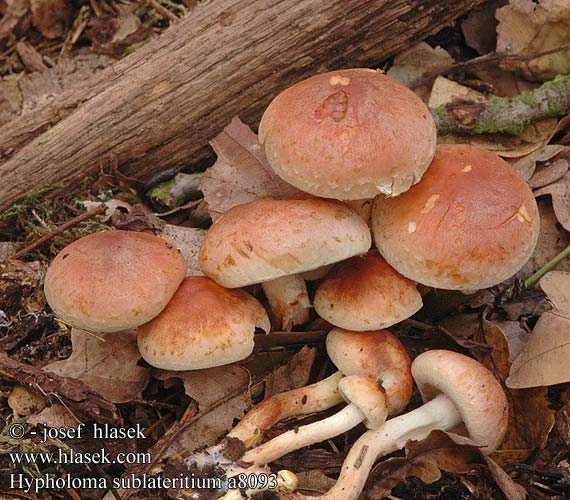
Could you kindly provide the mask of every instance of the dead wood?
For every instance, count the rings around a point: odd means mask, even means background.
[[[116,154],[122,172],[145,180],[152,172],[169,167],[184,168],[208,155],[208,140],[218,134],[234,115],[240,115],[246,123],[257,124],[262,111],[274,95],[292,83],[320,71],[378,63],[414,42],[436,32],[484,0],[396,0],[389,2],[373,0],[218,0],[201,2],[182,20],[171,27],[159,38],[48,103],[0,128],[0,179],[0,211],[28,192],[61,182],[69,189],[87,176],[96,174],[107,158]]]

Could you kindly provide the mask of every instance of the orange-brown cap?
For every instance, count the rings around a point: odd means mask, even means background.
[[[442,393],[452,400],[460,414],[471,438],[477,443],[481,445],[486,453],[494,451],[501,443],[507,428],[508,420],[508,402],[500,383],[489,370],[475,360],[455,352],[443,350],[431,350],[421,354],[412,362],[412,373],[423,399],[427,402]]]
[[[336,201],[313,198],[298,200],[258,200],[231,208],[215,221],[203,241],[199,258],[202,272],[224,286],[232,288],[268,281],[284,276],[311,270],[366,252],[372,243],[369,228],[357,214],[345,205]]]
[[[258,327],[268,332],[270,327],[269,319],[264,308],[255,298],[243,291],[226,289],[205,277],[192,276],[184,280],[167,306],[156,318],[138,328],[138,345],[143,358],[150,364],[158,368],[173,370],[195,370],[228,364],[245,358],[253,352],[255,327]]]
[[[321,317],[333,325],[349,330],[362,331],[386,328],[411,316],[422,307],[422,298],[416,287],[415,283],[401,275],[390,266],[376,253],[369,253],[361,257],[354,257],[335,266],[319,287],[314,298],[314,308]]]
[[[145,233],[125,231],[105,231],[91,234],[77,240],[64,248],[51,263],[46,274],[44,289],[47,301],[56,315],[69,324],[82,329],[95,332],[112,332],[134,328],[149,321],[162,311],[186,275],[186,262],[180,253],[173,245],[158,237]]]
[[[367,69],[347,69],[317,75],[300,82],[280,93],[271,103],[263,115],[259,129],[259,139],[271,166],[280,177],[297,188],[317,196],[342,200],[372,198],[380,193],[394,197],[420,180],[433,156],[436,142],[436,127],[427,107],[414,93],[402,84],[379,71]]]
[[[385,391],[389,414],[399,413],[408,403],[412,395],[413,383],[410,367],[410,359],[405,349],[398,339],[387,330],[383,330],[364,332],[356,332],[335,328],[328,334],[326,341],[327,352],[331,360],[343,374],[361,376],[380,382]]]
[[[376,197],[373,205],[372,226],[376,246],[387,262],[403,275],[422,284],[444,289],[475,290],[490,287],[514,275],[527,262],[533,251],[539,234],[539,215],[535,200],[529,187],[504,160],[490,152],[466,145],[441,145],[421,182],[397,198]]]

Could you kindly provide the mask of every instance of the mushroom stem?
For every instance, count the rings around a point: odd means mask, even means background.
[[[252,463],[256,465],[267,464],[277,459],[286,454],[296,450],[334,437],[346,432],[364,421],[365,415],[358,408],[355,404],[350,404],[332,416],[316,422],[286,432],[259,446],[246,452],[241,460],[248,463]]]
[[[280,421],[294,416],[303,415],[325,410],[339,404],[344,401],[338,390],[338,384],[343,375],[339,371],[327,378],[314,384],[272,396],[261,402],[249,411],[245,416],[228,434],[227,438],[236,438],[244,442],[246,447],[250,448],[260,442],[263,437],[265,431]]]
[[[322,500],[355,500],[361,492],[374,463],[378,457],[388,454],[400,449],[411,440],[421,440],[428,436],[432,430],[449,430],[461,423],[463,419],[454,404],[447,396],[441,394],[421,407],[406,414],[389,420],[377,430],[369,430],[356,441],[345,460],[337,483],[326,493],[317,499]],[[308,496],[297,494],[282,494],[278,497],[282,500],[313,500],[318,497]]]
[[[292,275],[285,276],[263,283],[262,286],[272,311],[276,319],[284,331],[290,331],[294,325],[300,325],[306,323],[309,318],[311,304],[303,277],[297,273]]]

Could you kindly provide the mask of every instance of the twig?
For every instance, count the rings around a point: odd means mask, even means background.
[[[24,364],[10,358],[4,354],[0,354],[0,377],[11,380],[47,395],[55,395],[66,402],[66,405],[73,409],[77,413],[97,422],[119,425],[123,422],[114,404],[108,401],[87,386],[81,381],[73,378],[60,376],[54,373],[44,371],[31,365]]]
[[[54,230],[46,234],[31,244],[22,249],[10,257],[12,259],[19,259],[41,245],[70,228],[80,223],[97,215],[104,213],[107,208],[102,204],[93,209],[86,212],[70,220]]]
[[[556,78],[531,91],[522,93],[512,98],[494,98],[485,103],[461,102],[454,102],[430,109],[440,135],[455,133],[467,134],[502,133],[518,135],[531,123],[538,120],[563,116],[570,113],[570,75],[556,77]]]
[[[457,71],[493,62],[504,61],[529,61],[549,55],[561,52],[570,51],[570,46],[564,46],[533,54],[527,55],[504,53],[497,53],[495,52],[487,54],[465,61],[454,64],[450,67],[442,70],[431,72],[425,75],[420,79],[409,86],[414,89],[423,85],[427,84],[440,75],[447,74]]]
[[[570,257],[570,245],[537,271],[523,282],[526,289],[530,288],[536,284],[544,275],[555,267],[566,258]]]
[[[179,21],[179,18],[156,0],[146,0],[146,3],[160,14],[167,19],[172,23]]]

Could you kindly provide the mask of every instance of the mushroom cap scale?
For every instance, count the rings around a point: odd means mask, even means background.
[[[361,218],[352,210],[340,202],[315,198],[298,200],[258,200],[231,208],[216,220],[204,238],[199,255],[201,270],[208,276],[225,287],[234,288],[272,280],[284,276],[312,270],[366,252],[371,246],[370,230]]]
[[[443,394],[452,401],[460,414],[471,438],[477,443],[481,445],[486,453],[494,451],[502,441],[508,425],[508,402],[505,394],[499,382],[490,371],[474,359],[455,352],[443,350],[431,350],[421,354],[412,362],[412,374],[424,401],[430,401],[438,395]]]
[[[138,328],[138,345],[143,358],[150,364],[158,368],[173,370],[193,370],[228,364],[245,358],[253,352],[255,327],[259,327],[268,332],[270,328],[269,318],[264,308],[255,298],[243,291],[225,289],[208,278],[195,276],[186,278],[161,314],[148,323]]]
[[[381,384],[385,392],[389,413],[394,414],[403,410],[410,400],[413,389],[413,382],[410,370],[411,361],[405,349],[398,339],[387,330],[360,332],[349,331],[339,328],[333,328],[326,338],[326,347],[328,355],[339,371],[348,376],[354,375],[368,378]]]
[[[349,330],[360,331],[375,330],[389,327],[413,315],[422,307],[422,298],[414,283],[397,272],[379,255],[371,252],[363,256],[358,256],[337,264],[329,273],[317,290],[314,300],[315,310],[323,319],[336,326]]]
[[[280,93],[271,103],[263,115],[259,129],[259,140],[274,171],[285,181],[302,190],[317,196],[342,200],[372,198],[380,193],[396,196],[420,180],[433,156],[436,142],[436,127],[427,107],[412,91],[399,82],[375,70],[358,68],[334,71],[317,75],[300,82]]]
[[[64,248],[51,263],[46,274],[44,289],[47,301],[57,316],[71,325],[84,330],[96,332],[113,332],[134,328],[149,321],[162,311],[186,275],[186,262],[178,250],[168,242],[156,236],[145,233],[118,230],[93,233],[77,240]]]
[[[377,248],[388,263],[404,276],[422,284],[444,289],[475,290],[493,286],[514,275],[529,259],[537,242],[539,230],[539,216],[536,202],[530,188],[513,170],[510,165],[493,153],[466,145],[439,145],[432,163],[421,182],[397,198],[376,197],[372,211],[372,228]]]

